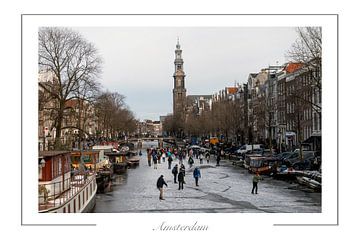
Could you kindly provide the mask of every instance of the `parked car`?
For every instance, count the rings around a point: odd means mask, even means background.
[[[254,144],[252,145],[244,144],[246,145],[242,145],[236,152],[238,154],[244,154],[250,151],[254,151],[254,150],[262,148],[262,145],[258,144]]]
[[[309,170],[313,168],[313,164],[316,158],[316,152],[314,151],[303,151],[303,157],[304,158],[300,159],[300,152],[295,152],[289,156],[290,157],[284,159],[285,164],[289,167],[291,167],[297,170]]]
[[[292,152],[286,151],[288,152],[283,152],[276,155],[274,156],[280,160],[283,160],[290,156],[293,152]]]
[[[227,148],[224,150],[226,154],[235,154],[237,150],[239,150],[240,147],[236,146],[232,146],[228,148]]]

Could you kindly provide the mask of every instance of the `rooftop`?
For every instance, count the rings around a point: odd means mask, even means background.
[[[227,90],[229,94],[236,94],[238,90],[238,88],[236,87],[226,87]]]
[[[294,72],[303,66],[303,64],[301,63],[292,63],[290,62],[285,68],[286,73],[292,73]]]

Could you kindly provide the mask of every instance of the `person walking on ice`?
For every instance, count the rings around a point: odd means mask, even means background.
[[[154,151],[152,155],[153,159],[154,169],[157,169],[158,158],[156,152]]]
[[[158,178],[157,183],[157,187],[159,190],[160,191],[159,200],[166,200],[163,197],[163,187],[165,184],[167,188],[168,186],[163,177],[163,175],[162,175]]]
[[[170,156],[168,156],[168,169],[171,169],[172,159],[172,157]]]
[[[254,188],[255,190],[255,194],[257,194],[258,188],[258,183],[261,179],[262,181],[262,178],[259,174],[259,172],[255,172],[257,173],[253,176],[252,182],[253,180],[253,187],[251,193],[254,194]]]
[[[196,166],[193,172],[193,175],[195,179],[195,182],[196,186],[200,186],[198,185],[198,181],[201,176],[200,169],[197,167]]]
[[[176,179],[178,174],[178,165],[177,164],[173,167],[172,172],[173,176],[174,174],[174,183],[177,183]]]
[[[204,156],[202,152],[199,153],[200,164],[204,164],[203,163]]]
[[[181,190],[179,189],[183,190],[184,188],[184,179],[185,175],[184,175],[183,171],[180,171],[178,175],[178,180],[179,186],[178,190]]]

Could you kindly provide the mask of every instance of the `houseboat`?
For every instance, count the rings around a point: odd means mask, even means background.
[[[75,170],[71,170],[71,151],[40,151],[38,159],[39,170],[38,203],[38,209],[39,213],[82,213],[91,212],[95,206],[96,200],[95,196],[97,189],[95,169],[82,170],[84,169]]]
[[[254,173],[258,172],[260,174],[266,174],[270,172],[270,167],[267,162],[266,159],[266,157],[258,156],[250,156],[249,169],[250,172]]]
[[[267,156],[269,157],[261,156],[250,156],[249,159],[250,159],[249,166],[249,170],[253,173],[259,172],[259,174],[275,174],[273,173],[278,171],[277,170],[278,165],[281,165],[282,160],[275,157]]]
[[[72,168],[77,169],[82,165],[87,169],[91,170],[94,169],[96,170],[96,163],[99,162],[99,154],[100,150],[75,150],[71,151],[71,164]]]
[[[120,174],[126,172],[128,167],[128,163],[126,159],[126,153],[124,152],[112,152],[108,153],[105,153],[105,155],[109,157],[109,160],[112,166],[114,174]]]
[[[141,158],[139,157],[141,156],[131,156],[131,157],[127,159],[128,166],[130,167],[134,167],[138,166]]]
[[[111,164],[108,163],[108,160],[105,159],[103,149],[93,149],[91,150],[73,150],[71,153],[71,159],[72,169],[79,170],[83,165],[85,168],[85,170],[90,170],[94,169],[96,172],[97,191],[102,193],[111,188],[112,174],[113,176]],[[100,157],[103,159],[100,162]]]

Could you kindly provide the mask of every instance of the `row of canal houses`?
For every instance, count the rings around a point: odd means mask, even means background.
[[[39,151],[38,162],[39,167],[38,186],[38,211],[41,213],[84,213],[93,211],[96,202],[96,193],[111,189],[111,180],[114,173],[123,173],[130,164],[138,164],[139,158],[133,157],[127,157],[131,154],[133,156],[135,152],[127,150],[116,150],[113,145],[98,145],[88,150],[56,151]]]
[[[269,66],[256,73],[250,73],[246,83],[232,87],[227,87],[212,96],[212,103],[224,101],[233,101],[240,105],[241,113],[241,128],[244,133],[245,141],[248,142],[250,133],[253,142],[265,142],[266,139],[271,139],[285,150],[291,150],[300,143],[307,143],[311,146],[312,150],[321,150],[321,64],[308,64],[289,62],[280,66]]]

